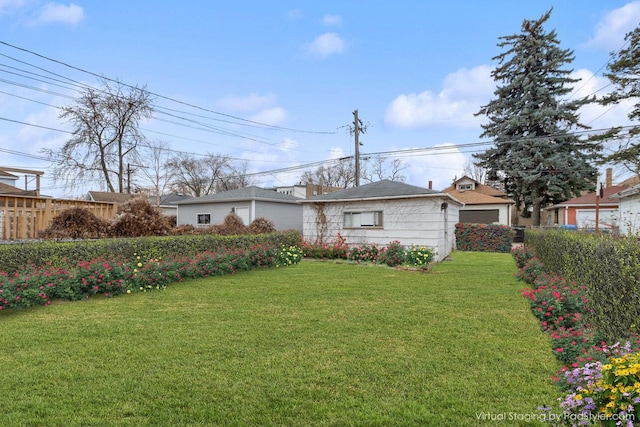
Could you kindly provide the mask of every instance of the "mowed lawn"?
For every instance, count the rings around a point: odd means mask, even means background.
[[[54,302],[51,306],[0,312],[0,425],[5,426],[451,426],[536,425],[537,407],[552,402],[558,391],[549,379],[559,366],[519,290],[525,285],[515,280],[516,266],[510,254],[454,252],[449,260],[441,262],[428,273],[341,262],[306,260],[292,267],[253,271],[174,284],[163,290],[76,302]]]

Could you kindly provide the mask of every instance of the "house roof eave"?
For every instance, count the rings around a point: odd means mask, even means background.
[[[356,198],[329,199],[325,200],[314,200],[305,199],[296,201],[296,203],[338,203],[362,201],[396,200],[401,199],[433,198],[448,199],[462,206],[466,206],[464,203],[447,193],[434,193],[432,194],[404,195],[390,196],[380,196]]]

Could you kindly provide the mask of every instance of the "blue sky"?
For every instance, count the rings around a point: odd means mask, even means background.
[[[154,119],[141,125],[150,139],[167,141],[173,149],[197,154],[218,153],[247,161],[249,172],[265,172],[354,155],[354,141],[348,130],[355,109],[368,129],[361,137],[361,154],[386,153],[388,162],[400,155],[408,183],[442,189],[460,176],[472,153],[489,146],[464,147],[479,142],[481,118],[473,115],[492,98],[495,85],[490,76],[500,36],[519,33],[523,19],[537,19],[553,6],[547,29],[556,29],[561,46],[575,51],[574,74],[582,79],[573,96],[606,93],[608,82],[602,75],[611,53],[624,46],[624,35],[640,24],[640,1],[595,0],[515,2],[510,0],[441,2],[412,0],[369,4],[353,1],[146,1],[76,1],[68,4],[35,0],[0,0],[0,101],[0,166],[43,170],[42,193],[57,196],[80,196],[88,189],[99,189],[99,184],[87,182],[84,187],[67,190],[51,181],[51,165],[42,158],[41,148],[60,148],[68,136],[68,124],[60,120],[55,106],[69,105],[77,94],[72,87],[58,87],[48,78],[41,82],[23,71],[99,85],[94,73],[142,87],[160,96],[158,106],[176,110],[181,118],[197,114],[221,130],[215,133]],[[596,129],[627,124],[628,103],[615,108],[590,106],[581,111],[582,122]],[[255,184],[265,186],[295,184],[305,168],[291,172],[254,175]],[[249,127],[246,120],[276,127]],[[623,179],[624,171],[616,170],[616,179]]]

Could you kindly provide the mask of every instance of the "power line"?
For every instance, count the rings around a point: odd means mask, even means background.
[[[325,131],[314,131],[283,127],[269,124],[247,119],[213,110],[182,101],[131,85],[119,81],[69,64],[46,56],[35,52],[28,49],[16,46],[0,40],[0,44],[35,56],[46,60],[75,70],[105,80],[136,90],[140,90],[145,92],[150,95],[196,109],[224,117],[233,119],[245,123],[262,126],[264,128],[289,131],[301,133],[318,134],[334,134],[338,132],[334,131],[329,132]]]

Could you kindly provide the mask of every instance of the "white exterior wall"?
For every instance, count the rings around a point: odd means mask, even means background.
[[[384,200],[319,203],[303,203],[303,236],[306,240],[314,242],[322,239],[326,242],[335,242],[339,233],[349,245],[366,243],[384,246],[393,241],[398,241],[405,246],[415,245],[428,247],[434,250],[436,262],[444,259],[455,247],[455,225],[459,217],[459,205],[443,198],[412,198]],[[344,212],[368,212],[371,211],[383,211],[383,228],[343,228]],[[323,212],[326,219],[326,229],[324,236],[320,236],[320,231],[317,223],[318,213],[316,206],[323,206]],[[446,210],[441,209],[442,202],[447,202],[448,206]]]
[[[222,224],[226,216],[232,212],[232,209],[248,209],[249,216],[248,222],[243,225],[248,225],[254,220],[259,217],[264,217],[271,220],[277,230],[286,230],[290,229],[301,230],[302,226],[302,208],[299,204],[293,203],[282,203],[265,201],[246,200],[236,201],[209,203],[185,204],[178,205],[177,218],[177,225],[183,225],[188,224],[198,227],[204,227],[207,225],[197,225],[197,214],[210,214],[212,222],[208,225]]]
[[[459,209],[462,210],[499,210],[499,215],[498,224],[502,225],[511,226],[511,218],[510,207],[509,205],[491,204],[475,204],[473,205],[468,205]]]
[[[600,230],[616,228],[620,223],[619,209],[600,208],[598,214],[598,225]],[[596,219],[596,209],[576,209],[576,224],[579,229],[595,229]]]
[[[640,235],[640,195],[636,194],[629,197],[621,197],[619,200],[620,222],[620,233],[632,236],[636,236]]]

